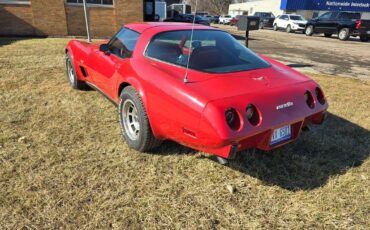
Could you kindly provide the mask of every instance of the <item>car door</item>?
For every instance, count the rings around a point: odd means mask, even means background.
[[[327,33],[327,30],[330,24],[330,21],[332,17],[332,12],[327,12],[320,16],[317,20],[314,27],[314,31],[318,33]]]
[[[116,86],[118,78],[117,72],[121,67],[131,56],[135,46],[139,37],[139,33],[126,28],[122,28],[108,43],[108,51],[104,52],[97,50],[91,54],[93,55],[90,64],[90,68],[93,72],[92,76],[93,82],[95,86],[109,96],[113,97],[116,90]]]
[[[289,22],[289,18],[288,15],[282,15],[278,20],[278,27],[281,28],[286,28]]]
[[[336,12],[332,12],[332,13],[328,21],[327,22],[326,26],[325,24],[325,29],[326,33],[337,33],[337,29],[339,24],[338,25],[340,18],[340,13]]]

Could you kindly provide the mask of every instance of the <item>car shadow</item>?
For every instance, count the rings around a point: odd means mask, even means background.
[[[239,153],[238,157],[227,166],[246,174],[259,179],[268,185],[275,185],[291,191],[306,190],[311,190],[325,185],[329,178],[338,175],[345,174],[349,169],[361,166],[370,154],[370,132],[366,129],[333,114],[329,114],[326,122],[321,126],[314,126],[310,132],[303,132],[297,141],[281,148],[269,152],[257,151],[247,151]]]
[[[172,155],[182,155],[195,154],[199,152],[200,151],[195,150],[179,144],[175,142],[166,140],[160,146],[156,148],[151,151],[151,154],[160,155],[165,155],[163,156]]]
[[[333,114],[329,113],[327,121],[322,126],[313,126],[309,132],[303,132],[296,141],[281,148],[267,152],[256,150],[250,150],[239,153],[236,159],[232,161],[226,166],[250,176],[257,178],[267,185],[280,187],[291,191],[310,190],[320,187],[326,184],[329,178],[339,175],[345,174],[349,169],[361,166],[370,154],[370,132],[366,129]],[[199,152],[170,141],[166,141],[152,153],[160,155],[178,155],[195,154]],[[201,155],[197,156],[199,160],[203,159],[217,161],[214,155]]]

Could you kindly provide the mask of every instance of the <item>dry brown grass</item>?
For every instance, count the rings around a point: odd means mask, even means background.
[[[275,228],[298,229],[316,228],[367,229],[370,225],[370,113],[370,82],[327,76],[312,75],[325,90],[330,102],[329,119],[323,126],[316,127],[309,133],[304,133],[297,142],[270,153],[244,153],[229,167],[224,167],[213,161],[212,157],[169,142],[164,144],[156,154],[144,154],[133,151],[122,141],[118,124],[115,107],[95,91],[74,91],[68,85],[65,77],[63,48],[68,39],[40,39],[20,40],[0,39],[0,229],[34,228],[38,229],[61,228],[73,229],[110,228],[149,228],[153,229],[170,228],[216,228],[239,229],[260,228],[271,229]],[[231,184],[236,190],[232,195],[226,188]]]

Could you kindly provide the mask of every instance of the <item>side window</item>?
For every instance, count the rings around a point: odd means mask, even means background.
[[[342,12],[338,18],[341,19],[360,19],[360,17],[361,17],[359,13],[354,13]]]
[[[123,28],[113,37],[109,43],[109,48],[111,53],[121,58],[127,58],[131,57],[137,42],[140,35],[140,34],[136,32],[126,28]]]
[[[318,18],[321,20],[327,20],[331,18],[332,13],[330,12],[326,12],[328,13],[325,13]]]

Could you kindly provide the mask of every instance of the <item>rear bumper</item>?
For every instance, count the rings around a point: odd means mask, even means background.
[[[239,138],[221,139],[221,137],[218,141],[218,148],[208,148],[206,147],[196,148],[202,151],[214,154],[220,156],[224,158],[231,159],[235,158],[238,152],[248,149],[254,148],[262,150],[267,151],[278,148],[282,146],[292,142],[298,138],[303,128],[309,125],[316,124],[318,125],[323,123],[327,117],[326,110],[307,117],[302,120],[297,121],[290,123],[283,123],[258,133],[243,137]],[[291,125],[291,138],[285,141],[275,144],[271,145],[271,140],[274,130],[281,127],[286,125]]]

